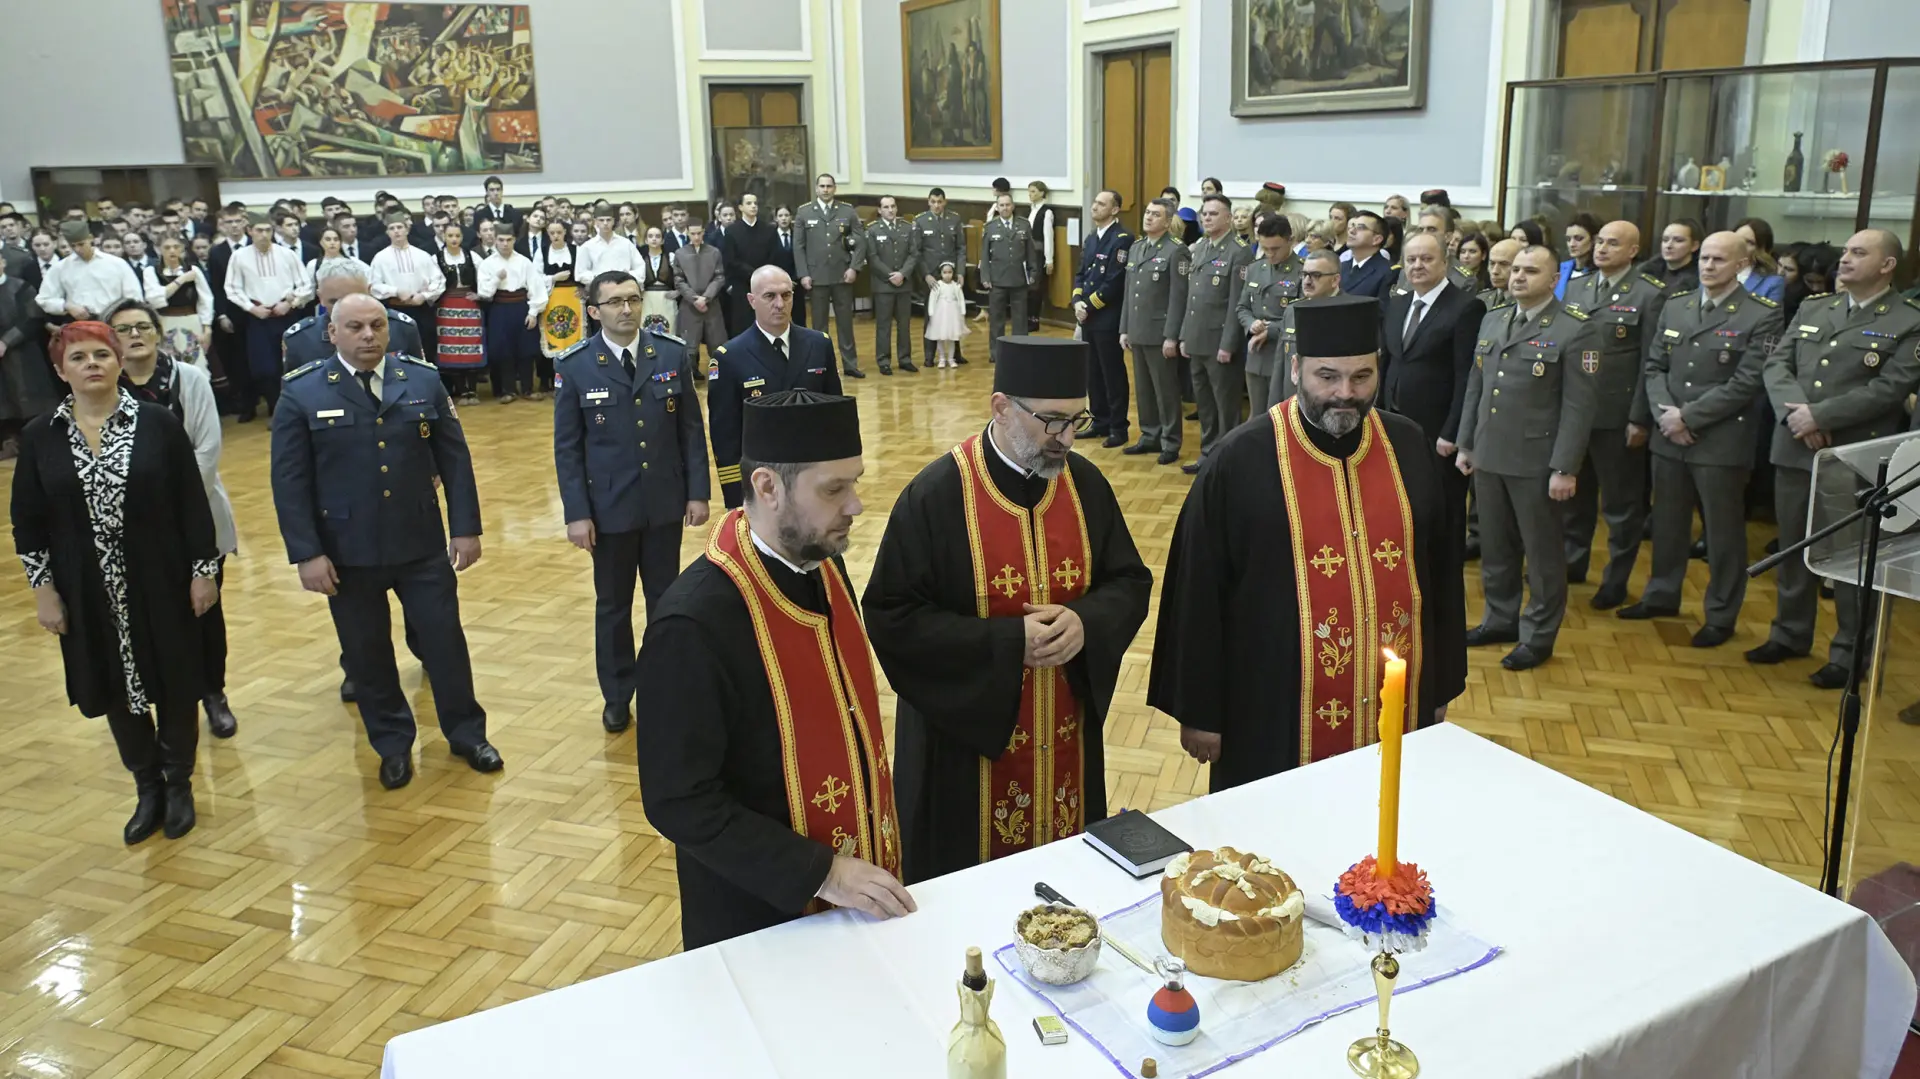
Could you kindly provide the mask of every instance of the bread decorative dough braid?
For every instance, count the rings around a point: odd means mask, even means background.
[[[1302,953],[1304,897],[1291,877],[1260,856],[1223,847],[1180,856],[1167,866],[1161,879],[1163,944],[1195,974],[1229,980],[1258,981],[1280,973],[1298,962]]]

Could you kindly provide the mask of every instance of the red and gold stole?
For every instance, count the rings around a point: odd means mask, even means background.
[[[1412,560],[1414,533],[1411,508],[1394,452],[1378,414],[1369,412],[1358,449],[1344,461],[1320,453],[1307,436],[1296,396],[1271,409],[1291,534],[1298,603],[1301,612],[1299,764],[1309,763],[1378,741],[1379,691],[1384,666],[1383,647],[1408,661],[1409,705],[1416,701],[1421,659],[1421,598]]]
[[[832,847],[838,854],[862,858],[899,876],[901,863],[894,793],[884,741],[870,646],[845,579],[830,560],[819,567],[832,613],[831,619],[794,605],[775,585],[753,545],[744,511],[736,509],[723,518],[709,540],[706,556],[733,580],[748,608],[775,705],[792,827],[797,833]]]
[[[1064,603],[1086,593],[1090,545],[1081,504],[1069,470],[1063,469],[1031,512],[1007,499],[991,480],[985,454],[993,451],[978,434],[951,451],[960,470],[979,617],[1023,617],[1025,604]],[[1061,668],[1024,669],[1018,721],[1005,752],[995,760],[982,759],[979,768],[979,860],[983,862],[1076,834],[1084,829],[1082,711]]]

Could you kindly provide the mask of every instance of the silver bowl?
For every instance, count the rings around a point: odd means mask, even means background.
[[[1023,911],[1015,921],[1015,952],[1023,967],[1032,978],[1045,984],[1064,985],[1076,983],[1090,976],[1097,964],[1101,949],[1101,935],[1098,920],[1089,912],[1081,908],[1042,905]],[[1025,936],[1025,930],[1031,917],[1038,912],[1065,911],[1083,915],[1094,925],[1095,935],[1088,944],[1075,948],[1046,948],[1030,943]]]

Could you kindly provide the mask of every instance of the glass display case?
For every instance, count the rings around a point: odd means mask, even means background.
[[[1556,237],[1572,214],[1584,210],[1602,219],[1642,220],[1648,216],[1653,141],[1650,137],[1656,116],[1657,79],[1650,76],[1563,80],[1509,84],[1500,220],[1508,224],[1530,219],[1545,222]]]

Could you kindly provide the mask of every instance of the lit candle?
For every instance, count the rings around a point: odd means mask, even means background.
[[[1406,661],[1398,657],[1390,650],[1382,649],[1386,658],[1380,695],[1379,729],[1381,749],[1379,828],[1376,875],[1381,880],[1390,879],[1397,864],[1397,839],[1399,808],[1401,753],[1404,728],[1406,693]]]

